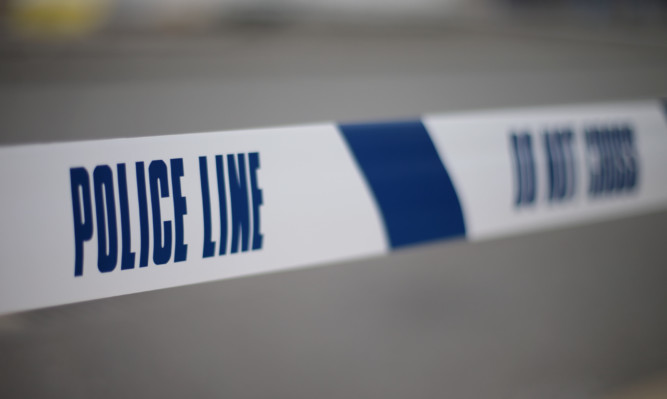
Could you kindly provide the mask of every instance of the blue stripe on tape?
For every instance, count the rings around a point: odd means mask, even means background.
[[[438,155],[429,135],[421,121],[414,120],[401,122],[364,124],[341,124],[340,129],[363,173],[378,203],[392,249],[416,243],[452,237],[465,236],[465,226],[459,199],[448,174]]]

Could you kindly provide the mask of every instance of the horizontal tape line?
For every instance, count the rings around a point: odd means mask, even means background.
[[[0,261],[0,314],[215,280],[302,267],[375,255],[421,243],[451,239],[481,240],[613,218],[667,208],[667,128],[666,119],[667,101],[657,100],[424,116],[420,119],[390,122],[327,124],[253,130],[0,148]]]

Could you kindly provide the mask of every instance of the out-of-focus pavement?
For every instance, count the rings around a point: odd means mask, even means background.
[[[409,398],[596,398],[619,393],[629,385],[667,370],[667,278],[665,238],[667,211],[649,215],[481,243],[451,242],[402,251],[387,257],[163,290],[0,317],[0,397],[78,397]],[[0,47],[0,143],[10,144],[137,136],[257,127],[331,120],[360,120],[396,118],[430,112],[658,97],[667,93],[667,36],[659,33],[645,36],[592,34],[581,40],[550,29],[522,31],[505,26],[501,28],[336,29],[308,26],[232,27],[234,34],[179,38],[133,36],[96,39],[77,43],[25,47],[12,41]]]

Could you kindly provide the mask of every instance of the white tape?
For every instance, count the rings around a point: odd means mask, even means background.
[[[482,239],[667,208],[667,127],[661,103],[655,101],[512,111],[426,116],[423,121],[346,125],[332,124],[143,138],[0,148],[0,257],[0,313],[43,307],[380,254],[404,246],[451,238]]]
[[[658,101],[598,105],[572,106],[474,114],[427,116],[424,121],[453,180],[463,205],[468,239],[483,239],[534,230],[631,214],[664,207],[667,196],[667,131],[663,109]],[[590,194],[591,173],[599,170],[600,159],[596,159],[596,151],[586,142],[586,132],[597,129],[606,131],[613,135],[615,129],[628,127],[634,138],[636,170],[636,182],[634,187],[603,189],[596,195]],[[546,153],[545,134],[572,131],[571,145],[574,168],[573,182],[574,193],[561,199],[549,199],[549,158]],[[516,163],[510,135],[530,133],[535,161],[536,181],[535,200],[520,205],[516,204],[517,189]],[[619,170],[623,165],[613,165]]]

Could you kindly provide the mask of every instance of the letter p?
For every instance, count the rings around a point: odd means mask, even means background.
[[[75,246],[75,261],[74,276],[81,276],[83,273],[83,256],[84,242],[91,239],[93,231],[90,188],[89,174],[84,167],[70,168],[71,189],[73,212]]]

